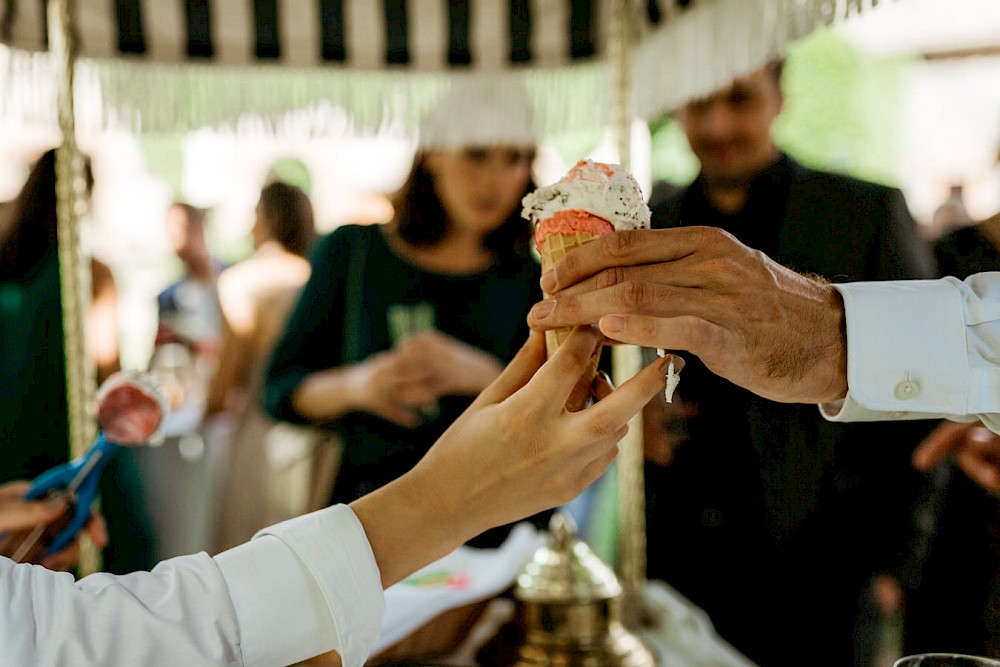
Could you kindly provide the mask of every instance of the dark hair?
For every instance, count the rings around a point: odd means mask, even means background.
[[[56,149],[50,149],[41,156],[32,167],[25,183],[10,207],[10,234],[0,249],[0,278],[11,279],[23,278],[45,255],[57,243],[56,160]],[[91,190],[93,182],[89,159],[85,159],[84,175],[87,194]]]
[[[313,208],[307,195],[298,186],[276,181],[265,186],[261,191],[258,205],[261,215],[261,221],[267,226],[269,234],[289,252],[302,256],[307,256],[315,236]]]
[[[393,222],[401,238],[413,246],[431,246],[443,239],[448,231],[449,219],[434,189],[433,177],[426,167],[426,152],[420,152],[415,156],[412,168],[404,184],[391,198],[394,209]],[[530,253],[532,230],[530,222],[522,217],[520,207],[516,207],[501,225],[484,238],[484,247],[499,257],[516,256],[526,256]],[[533,179],[529,178],[522,197],[535,189]]]
[[[772,78],[780,90],[781,86],[785,63],[785,57],[778,57],[768,61],[764,67],[766,72],[771,75]]]

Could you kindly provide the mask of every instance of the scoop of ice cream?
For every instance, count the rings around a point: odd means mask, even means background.
[[[535,227],[535,235],[536,246],[541,248],[543,239],[550,234],[558,233],[559,234],[570,235],[580,232],[585,232],[595,236],[600,236],[614,232],[615,228],[609,221],[581,209],[570,209],[557,212],[553,216],[540,221]]]
[[[165,401],[152,383],[139,374],[117,373],[103,383],[98,393],[98,419],[103,432],[108,441],[120,445],[139,445],[144,444],[154,437],[160,427],[165,410]]]
[[[649,228],[650,213],[638,185],[629,172],[620,166],[584,160],[577,163],[560,181],[548,186],[540,187],[522,199],[522,216],[528,218],[537,228],[544,221],[563,211],[576,210],[585,212],[609,222],[616,231]]]

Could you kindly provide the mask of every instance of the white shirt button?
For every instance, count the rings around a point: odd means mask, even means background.
[[[888,414],[889,417],[893,419],[901,419],[907,416],[909,413],[905,411],[893,411]]]
[[[906,400],[915,397],[919,392],[919,385],[915,382],[911,380],[904,380],[897,384],[894,389],[894,394],[897,399],[902,400]]]

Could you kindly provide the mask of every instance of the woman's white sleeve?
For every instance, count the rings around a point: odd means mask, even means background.
[[[75,581],[73,576],[0,558],[0,665],[144,665],[148,666],[249,665],[285,665],[336,649],[346,665],[362,665],[378,634],[385,608],[379,572],[360,522],[349,508],[339,505],[274,526],[247,543],[211,558],[205,553],[175,558],[159,564],[153,571],[120,576],[100,573]]]

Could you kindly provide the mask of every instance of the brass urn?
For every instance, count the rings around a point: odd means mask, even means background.
[[[516,650],[513,664],[522,667],[556,666],[561,667],[654,667],[653,656],[637,637],[626,629],[620,619],[621,586],[613,572],[581,541],[576,538],[576,527],[571,517],[563,512],[556,512],[550,522],[551,543],[537,550],[518,578],[515,590],[515,616],[521,624],[523,641]]]

